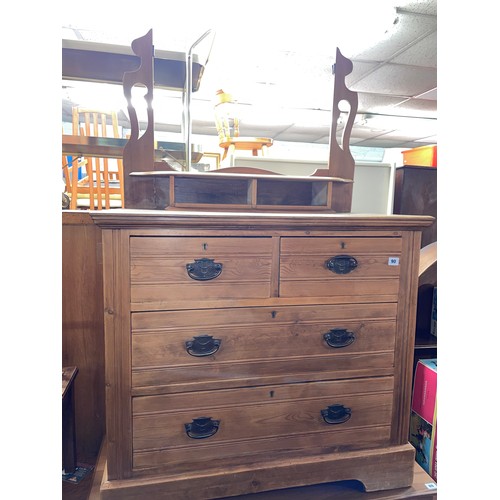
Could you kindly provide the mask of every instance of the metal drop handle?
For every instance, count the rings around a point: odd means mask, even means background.
[[[214,279],[218,277],[222,273],[223,265],[222,263],[215,263],[213,259],[204,258],[200,259],[195,259],[193,262],[186,264],[186,269],[189,277],[194,280],[201,281],[206,281]]]
[[[220,420],[214,420],[210,417],[199,417],[193,419],[191,423],[184,424],[186,432],[189,437],[193,439],[202,439],[207,438],[212,436],[219,430]]]
[[[215,339],[209,335],[201,335],[199,336],[194,336],[192,340],[185,342],[185,346],[188,353],[193,356],[198,357],[208,356],[213,354],[219,350],[221,343],[221,339]]]
[[[325,266],[331,271],[337,274],[347,274],[354,270],[358,265],[357,259],[352,256],[348,255],[339,255],[332,257],[325,262]]]
[[[321,410],[321,414],[324,421],[328,424],[339,424],[343,423],[347,421],[351,418],[351,408],[346,407],[341,404],[335,404],[329,406],[325,409]]]
[[[336,328],[332,329],[323,335],[323,337],[329,346],[333,348],[340,348],[348,346],[355,341],[355,337],[354,332],[344,329]]]

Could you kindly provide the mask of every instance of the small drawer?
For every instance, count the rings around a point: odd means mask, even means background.
[[[282,239],[280,261],[280,289],[279,293],[281,297],[316,297],[320,296],[335,297],[348,297],[379,296],[386,300],[397,300],[399,288],[400,262],[402,247],[401,238],[351,237],[346,238],[334,237],[319,237],[305,238],[291,237]]]
[[[213,309],[190,311],[171,311],[136,313],[132,314],[132,385],[137,394],[164,391],[195,390],[292,380],[320,379],[393,373],[396,315],[396,304],[360,304],[354,305],[324,305]]]
[[[194,468],[249,463],[261,454],[279,455],[318,452],[327,448],[341,447],[345,450],[361,448],[368,445],[387,444],[392,415],[393,377],[382,377],[360,380],[331,381],[252,387],[215,391],[133,398],[133,443],[134,465],[136,469],[163,465],[179,472]]]
[[[270,296],[271,284],[272,238],[260,237],[237,238],[226,237],[132,237],[130,243],[130,260],[131,300],[132,304],[141,304],[159,302],[172,302],[215,300],[241,298],[264,298]]]

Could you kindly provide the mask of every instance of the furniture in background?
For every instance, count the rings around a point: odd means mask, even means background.
[[[219,169],[221,160],[221,156],[220,153],[216,152],[203,152],[203,155],[200,162],[205,163],[205,164],[208,170],[215,170]]]
[[[78,183],[84,171],[87,161],[79,156],[74,157],[72,156],[63,154],[62,159],[62,170],[64,183],[63,200],[63,209],[73,209],[77,208],[78,192]]]
[[[228,157],[230,162],[236,151],[251,151],[253,156],[258,156],[259,151],[264,157],[267,153],[267,149],[272,146],[274,140],[270,138],[254,137],[229,137],[219,144],[223,151],[221,162],[223,162]]]
[[[76,469],[77,461],[76,439],[75,418],[75,408],[74,385],[74,381],[79,369],[76,366],[62,367],[62,468],[63,474],[73,473]]]
[[[132,498],[208,499],[348,479],[360,480],[368,491],[408,487],[412,484],[415,450],[408,442],[409,416],[421,229],[433,222],[430,216],[371,216],[301,213],[250,213],[134,210],[130,211],[94,211],[90,215],[103,232],[104,305],[105,317],[107,463],[101,486],[101,500]]]
[[[220,89],[216,93],[217,101],[214,107],[216,128],[219,140],[219,145],[223,150],[221,161],[222,163],[228,157],[229,165],[232,166],[232,157],[236,151],[252,151],[252,155],[257,156],[260,151],[264,157],[268,148],[272,146],[273,142],[273,138],[253,137],[240,137],[240,120],[238,104],[233,99],[232,95]]]
[[[422,248],[433,242],[437,241],[437,167],[406,165],[396,168],[395,177],[393,214],[432,215],[435,219],[434,223],[429,227],[424,229],[422,236]]]
[[[62,254],[62,366],[77,366],[79,371],[74,384],[76,389],[75,394],[76,440],[77,454],[81,462],[92,463],[96,459],[105,431],[105,419],[104,340],[104,314],[102,266],[102,241],[101,230],[93,222],[87,210],[62,211],[62,230],[61,234]]]
[[[437,337],[430,334],[430,326],[434,287],[437,287],[437,167],[420,165],[405,165],[396,168],[395,179],[393,213],[400,214],[429,215],[434,217],[434,223],[423,230],[422,235],[421,251],[422,261],[426,266],[422,267],[419,277],[419,283],[417,301],[417,313],[414,364],[414,369],[419,359],[437,358]]]
[[[81,158],[69,160],[67,156],[63,156],[63,164],[67,158],[66,165],[78,161],[78,169],[85,172],[81,176],[75,175],[74,168],[64,170],[67,193],[70,197],[70,209],[85,207],[91,210],[98,209],[118,208],[123,206],[124,198],[123,163],[122,158],[114,158],[91,156],[87,155],[83,160]],[[107,137],[120,138],[117,115],[115,111],[107,111],[77,107],[73,107],[73,122],[72,127],[74,136],[97,137]]]
[[[415,336],[414,373],[418,360],[423,359],[430,359],[437,358],[437,336],[431,333],[431,322],[434,294],[434,289],[437,288],[437,240],[421,249],[420,258],[419,278],[417,302],[416,332]]]

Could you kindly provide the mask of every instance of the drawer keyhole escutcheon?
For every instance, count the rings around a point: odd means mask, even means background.
[[[184,424],[186,432],[189,437],[193,439],[202,439],[207,438],[212,436],[219,430],[220,420],[214,420],[210,417],[199,417],[193,419],[191,423]]]
[[[341,404],[335,404],[329,406],[325,409],[321,410],[321,414],[324,421],[328,424],[340,424],[345,422],[350,419],[351,415],[351,408],[346,407]]]
[[[349,255],[339,255],[332,257],[325,262],[326,267],[331,271],[337,274],[347,274],[354,270],[358,265],[357,260],[353,257]]]
[[[346,329],[335,328],[324,334],[323,337],[329,346],[333,348],[340,348],[345,347],[353,343],[355,339],[355,336],[353,332]]]
[[[194,336],[192,340],[185,342],[186,349],[189,354],[196,357],[200,357],[207,356],[211,355],[215,353],[219,350],[221,343],[221,339],[215,339],[209,335],[203,335],[199,336]]]
[[[195,259],[194,262],[186,264],[186,269],[188,274],[190,278],[199,281],[206,281],[214,279],[218,277],[222,273],[223,263],[215,263],[214,259],[202,258],[200,259]]]

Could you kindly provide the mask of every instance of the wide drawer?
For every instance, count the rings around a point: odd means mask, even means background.
[[[268,237],[165,237],[132,237],[130,241],[130,260],[131,302],[139,304],[167,301],[196,301],[241,298],[264,298],[270,296],[271,286],[272,239]]]
[[[280,297],[354,296],[376,295],[391,297],[396,300],[399,289],[400,261],[402,250],[402,242],[400,237],[386,237],[382,238],[372,237],[312,237],[308,238],[294,237],[284,237],[281,241],[280,268]]]
[[[183,471],[200,466],[206,468],[228,464],[255,463],[259,458],[282,457],[297,454],[356,449],[388,443],[392,413],[393,377],[382,377],[359,380],[331,381],[266,386],[171,395],[137,397],[133,399],[133,435],[134,469],[169,466],[170,470]]]
[[[150,312],[132,313],[132,386],[136,394],[156,392],[174,392],[286,381],[316,380],[357,376],[385,375],[393,373],[397,304],[384,304],[291,306]]]

